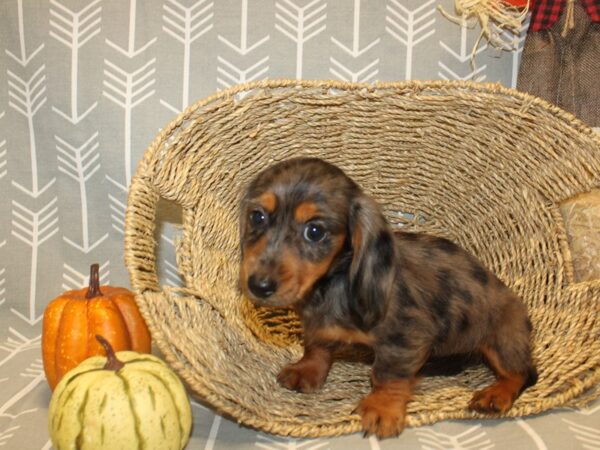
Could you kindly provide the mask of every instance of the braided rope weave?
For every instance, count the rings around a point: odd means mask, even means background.
[[[299,436],[340,435],[360,430],[359,417],[351,414],[359,399],[369,391],[369,367],[360,363],[336,362],[323,389],[313,394],[297,394],[278,387],[275,376],[282,366],[302,356],[298,319],[290,312],[255,309],[237,290],[239,257],[237,220],[240,194],[257,171],[275,162],[297,155],[317,155],[340,166],[383,206],[388,219],[394,226],[448,237],[476,255],[527,302],[534,325],[534,357],[541,375],[538,384],[521,395],[507,416],[533,415],[557,406],[579,406],[600,395],[600,281],[575,283],[567,240],[558,205],[565,199],[600,185],[600,138],[571,115],[538,99],[497,85],[462,82],[415,82],[366,85],[331,82],[268,81],[238,86],[196,103],[167,125],[148,148],[130,187],[125,229],[126,261],[139,306],[160,351],[198,397],[242,424],[277,434]],[[454,377],[429,377],[420,383],[408,408],[407,425],[416,426],[446,419],[480,417],[465,408],[474,390],[493,381],[493,375],[484,367],[474,367]],[[186,288],[159,287],[154,233],[158,201],[162,198],[176,202],[183,210],[182,238],[177,241],[178,266]]]

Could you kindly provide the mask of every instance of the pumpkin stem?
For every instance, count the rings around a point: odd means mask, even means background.
[[[103,347],[106,353],[107,357],[107,361],[103,369],[106,370],[110,370],[117,371],[123,368],[125,364],[117,358],[113,349],[109,342],[103,337],[99,335],[95,336],[98,341]]]
[[[90,274],[89,285],[88,290],[85,297],[89,299],[103,295],[100,290],[99,263],[95,263],[90,266]]]

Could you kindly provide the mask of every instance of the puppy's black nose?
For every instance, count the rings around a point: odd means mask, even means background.
[[[269,277],[260,277],[253,275],[251,275],[248,280],[248,287],[252,294],[259,298],[264,299],[269,297],[276,291],[277,287],[277,283]]]

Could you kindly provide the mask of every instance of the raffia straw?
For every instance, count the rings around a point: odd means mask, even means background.
[[[567,0],[566,9],[565,13],[566,17],[563,29],[561,35],[564,39],[570,30],[574,28],[575,25],[574,20],[574,0]]]
[[[277,434],[309,437],[359,432],[361,419],[353,412],[359,400],[369,392],[369,365],[336,360],[323,388],[312,394],[299,394],[280,387],[275,379],[280,368],[301,356],[301,332],[296,314],[288,310],[258,309],[239,293],[239,203],[244,187],[261,170],[280,160],[300,155],[321,157],[338,165],[381,204],[392,226],[444,236],[465,247],[519,294],[527,304],[534,328],[533,353],[540,376],[538,383],[524,392],[506,415],[512,417],[540,413],[554,407],[579,405],[600,396],[600,281],[575,282],[565,226],[558,205],[565,199],[600,186],[600,137],[569,114],[537,98],[492,84],[434,81],[368,85],[326,81],[268,80],[234,87],[197,102],[164,127],[145,154],[131,182],[125,224],[125,257],[136,299],[158,349],[198,398],[242,424]],[[426,378],[419,384],[408,407],[407,426],[417,426],[447,419],[484,418],[466,409],[473,391],[493,381],[493,374],[481,365],[451,377]],[[160,286],[157,273],[156,220],[160,198],[176,202],[183,210],[183,233],[177,245],[177,265],[186,283],[183,290]]]
[[[500,0],[455,0],[455,8],[457,15],[455,16],[445,11],[441,5],[438,5],[438,9],[445,18],[461,26],[473,27],[475,22],[468,24],[468,21],[474,19],[481,26],[481,31],[473,47],[470,58],[473,69],[475,69],[475,57],[482,39],[484,38],[494,47],[498,49],[510,51],[515,49],[517,41],[516,37],[520,32],[522,24],[528,12],[528,6],[524,8],[518,8]],[[507,38],[503,37],[503,33],[506,29],[514,38]]]

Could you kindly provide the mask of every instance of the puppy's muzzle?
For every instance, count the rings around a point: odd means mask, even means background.
[[[278,286],[276,281],[271,278],[267,276],[258,276],[254,274],[248,278],[248,288],[252,294],[256,297],[260,299],[267,299],[276,292]]]

